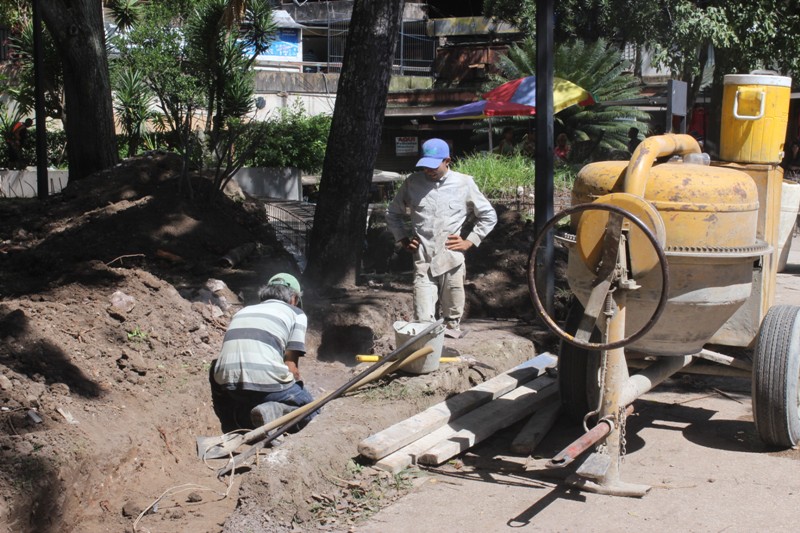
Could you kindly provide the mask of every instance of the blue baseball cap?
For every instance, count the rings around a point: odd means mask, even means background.
[[[434,138],[426,141],[422,146],[422,157],[416,164],[417,167],[436,168],[441,164],[444,159],[450,157],[450,153],[449,146],[445,140]]]

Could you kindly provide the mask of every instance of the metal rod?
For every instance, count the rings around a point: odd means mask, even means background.
[[[621,401],[622,391],[629,378],[624,347],[607,350],[605,379],[603,385],[603,396],[599,415],[600,419],[610,419],[616,422],[606,438],[607,453],[611,459],[609,467],[603,481],[604,484],[612,485],[618,483],[620,476],[621,438],[620,425],[624,423],[619,418],[625,415],[620,412],[622,407],[632,403]],[[627,290],[621,290],[615,295],[614,300],[617,305],[616,313],[608,320],[608,340],[612,342],[624,339],[625,333]]]
[[[562,468],[570,464],[593,446],[601,442],[613,430],[615,425],[613,421],[609,419],[602,419],[593,428],[577,439],[546,463],[546,468]],[[625,416],[629,416],[633,414],[634,410],[633,406],[629,405],[626,409]]]
[[[749,379],[752,375],[751,371],[733,367],[710,364],[701,364],[696,361],[694,363],[686,367],[677,370],[676,373],[699,375],[706,375],[726,377],[733,377]],[[628,367],[638,369],[647,368],[652,363],[639,359],[628,359]]]
[[[546,468],[561,468],[569,465],[577,458],[593,446],[605,438],[611,431],[614,425],[612,421],[604,419],[598,422],[593,428],[574,441],[558,454],[545,464]]]
[[[720,364],[747,371],[748,373],[752,371],[752,362],[744,361],[728,355],[706,349],[702,349],[700,353],[696,355],[696,357],[714,362]]]

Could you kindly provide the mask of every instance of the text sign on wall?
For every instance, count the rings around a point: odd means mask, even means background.
[[[408,137],[395,137],[396,145],[396,156],[415,156],[419,154],[418,137],[414,136]]]
[[[259,59],[277,61],[284,61],[288,60],[297,61],[302,61],[301,39],[300,28],[280,28],[277,32],[274,42],[273,40],[269,47],[263,54],[259,55]]]

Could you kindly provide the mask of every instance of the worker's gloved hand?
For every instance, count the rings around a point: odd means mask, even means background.
[[[445,244],[446,249],[453,251],[465,251],[472,247],[473,243],[470,240],[462,239],[459,235],[449,234],[447,240]]]
[[[419,246],[419,241],[416,237],[412,238],[406,237],[399,241],[404,249],[410,252],[413,252],[417,250]]]

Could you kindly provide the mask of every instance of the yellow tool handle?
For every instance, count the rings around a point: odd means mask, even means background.
[[[355,356],[358,362],[377,362],[381,356],[375,355],[368,355],[360,354]],[[440,357],[440,363],[452,363],[461,361],[459,357]]]

